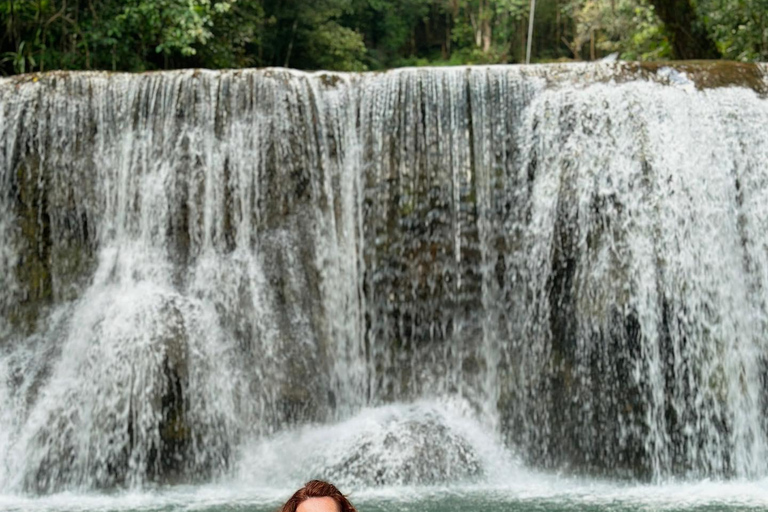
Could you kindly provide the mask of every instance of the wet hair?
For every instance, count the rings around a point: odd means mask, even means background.
[[[311,480],[298,490],[291,497],[282,507],[278,512],[296,512],[299,504],[311,498],[317,498],[328,497],[334,500],[339,506],[340,512],[357,512],[353,505],[349,501],[333,484],[319,480]]]

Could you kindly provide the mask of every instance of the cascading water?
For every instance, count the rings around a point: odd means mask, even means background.
[[[494,459],[483,446],[500,442],[533,466],[657,478],[669,475],[758,477],[768,475],[768,339],[768,241],[768,111],[766,70],[751,65],[686,65],[678,69],[603,64],[403,70],[379,74],[305,74],[283,70],[187,71],[137,75],[81,73],[18,77],[0,80],[0,401],[0,486],[5,489],[52,490],[209,479],[242,466],[255,452],[272,461],[259,440],[284,440],[305,423],[338,423],[357,433],[325,448],[309,434],[297,434],[315,472],[364,485],[423,483],[488,474]]]

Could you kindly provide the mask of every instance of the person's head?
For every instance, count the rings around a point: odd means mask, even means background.
[[[291,498],[286,502],[280,510],[280,512],[357,512],[355,508],[343,494],[333,484],[318,480],[313,480],[306,483],[305,486],[295,492]]]

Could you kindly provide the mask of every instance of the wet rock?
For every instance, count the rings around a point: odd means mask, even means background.
[[[387,423],[377,430],[363,433],[346,446],[340,460],[327,470],[327,477],[333,481],[344,482],[348,487],[363,486],[434,484],[477,477],[482,474],[481,462],[468,440],[445,424],[434,414],[419,418],[400,418]]]
[[[16,228],[13,242],[18,248],[18,260],[15,271],[15,276],[18,287],[15,303],[8,315],[11,325],[21,333],[28,335],[32,333],[41,314],[53,305],[76,298],[89,278],[95,262],[92,239],[86,214],[80,207],[68,187],[62,186],[54,187],[51,182],[51,168],[43,165],[38,157],[30,153],[17,165],[13,187],[15,198]]]
[[[76,371],[82,376],[75,383],[67,375],[67,370],[57,369],[48,377],[56,388],[39,398],[28,423],[29,438],[24,441],[26,472],[23,477],[23,488],[41,493],[54,492],[78,485],[100,488],[131,485],[138,481],[169,483],[209,478],[227,467],[230,455],[229,444],[235,437],[221,436],[221,419],[200,413],[201,403],[207,400],[195,391],[190,382],[190,347],[189,320],[185,318],[184,308],[190,309],[177,298],[147,295],[144,303],[123,314],[115,313],[126,304],[104,304],[104,317],[94,320],[93,338],[87,345],[87,361]],[[132,330],[140,323],[147,329],[137,336]]]

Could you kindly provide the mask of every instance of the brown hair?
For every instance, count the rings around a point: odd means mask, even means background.
[[[311,480],[298,490],[291,497],[282,507],[279,512],[296,512],[299,504],[311,498],[317,498],[328,497],[334,500],[339,506],[340,512],[357,512],[353,505],[349,501],[333,484],[319,480]]]

